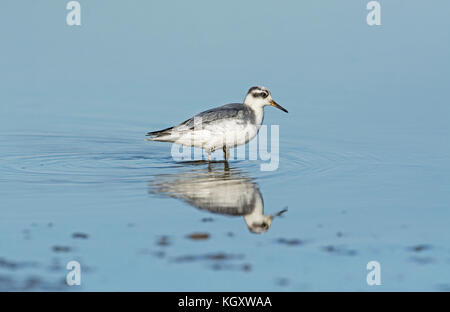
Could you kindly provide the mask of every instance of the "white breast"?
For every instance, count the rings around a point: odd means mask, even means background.
[[[214,150],[221,149],[224,145],[228,148],[232,148],[240,145],[245,144],[256,136],[263,120],[263,108],[255,111],[255,123],[249,122],[243,122],[242,120],[226,119],[220,122],[208,124],[203,128],[188,132],[181,136],[175,143],[202,148],[209,150]]]

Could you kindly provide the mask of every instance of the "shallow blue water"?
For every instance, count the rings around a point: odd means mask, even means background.
[[[23,11],[24,1],[5,1],[0,10],[9,13],[0,20],[0,31],[5,43],[0,60],[0,119],[0,290],[230,290],[307,290],[450,290],[449,202],[450,170],[450,136],[448,96],[450,41],[447,1],[437,1],[432,5],[418,1],[382,1],[383,26],[371,28],[365,24],[366,5],[329,1],[327,5],[314,2],[284,4],[264,3],[197,4],[153,5],[145,2],[101,1],[82,3],[83,21],[79,28],[65,26],[65,7],[44,0]],[[261,160],[220,162],[176,162],[170,156],[171,145],[144,141],[146,131],[168,127],[208,108],[241,100],[250,86],[261,83],[270,89],[275,100],[288,109],[290,114],[266,107],[265,124],[280,125],[280,162],[277,171],[260,172]],[[251,233],[244,217],[255,206],[264,215],[275,215],[269,228],[262,234]],[[66,286],[66,264],[75,259],[82,265],[82,286]],[[380,262],[382,286],[368,286],[366,264],[372,260]],[[242,200],[232,208],[226,205],[236,199]]]

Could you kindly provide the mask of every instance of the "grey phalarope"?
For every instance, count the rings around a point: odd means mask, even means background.
[[[171,142],[179,144],[201,148],[207,151],[208,155],[208,161],[212,160],[212,152],[219,149],[223,150],[225,159],[228,160],[229,156],[229,149],[247,143],[256,136],[263,121],[264,113],[264,106],[273,106],[287,113],[288,111],[273,100],[270,91],[264,87],[256,86],[249,89],[243,103],[235,103],[225,105],[202,112],[176,126],[157,131],[146,133],[150,137],[147,141],[152,141]]]

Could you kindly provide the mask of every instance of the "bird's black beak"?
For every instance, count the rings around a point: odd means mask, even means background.
[[[287,110],[273,100],[271,100],[270,104],[275,107],[287,113],[288,113],[288,110]]]

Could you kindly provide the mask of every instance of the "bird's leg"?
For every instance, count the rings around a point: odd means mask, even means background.
[[[226,175],[224,176],[229,177],[229,172],[230,170],[228,161],[224,162],[224,171]]]
[[[208,161],[211,162],[212,160],[212,151],[210,150],[208,150]]]
[[[225,145],[223,146],[224,158],[227,162],[229,158],[229,150]]]

